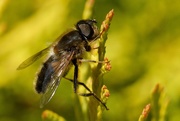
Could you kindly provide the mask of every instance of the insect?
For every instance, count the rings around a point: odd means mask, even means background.
[[[83,55],[85,52],[89,52],[91,49],[90,43],[98,38],[100,34],[98,29],[96,25],[97,22],[94,20],[81,20],[76,23],[75,28],[70,31],[62,36],[61,36],[52,44],[48,47],[44,49],[22,62],[17,69],[18,70],[24,69],[33,63],[42,56],[50,51],[50,54],[48,58],[43,64],[37,76],[37,79],[35,87],[37,93],[42,94],[41,102],[40,107],[42,107],[50,101],[58,87],[61,79],[63,78],[67,78],[65,77],[69,70],[72,65],[74,65],[74,77],[73,79],[67,79],[74,83],[73,84],[74,92],[77,93],[78,84],[79,85],[81,85],[85,87],[89,92],[90,93],[78,93],[79,95],[84,96],[94,96],[108,111],[108,109],[104,103],[83,83],[78,81],[78,62],[82,60],[83,59]]]

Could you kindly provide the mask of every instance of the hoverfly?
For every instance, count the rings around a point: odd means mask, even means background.
[[[40,107],[42,107],[50,101],[59,85],[61,79],[63,78],[67,78],[65,77],[71,66],[74,65],[74,77],[73,79],[67,79],[73,82],[74,92],[77,93],[77,89],[78,85],[81,85],[85,87],[89,92],[90,93],[78,93],[82,96],[93,96],[107,109],[108,109],[104,103],[83,83],[78,81],[78,63],[82,58],[83,60],[83,55],[85,52],[89,52],[91,49],[90,43],[98,38],[99,38],[99,31],[96,25],[97,22],[94,20],[79,20],[75,26],[75,28],[70,31],[62,36],[61,36],[52,44],[48,47],[44,49],[22,62],[17,69],[18,70],[23,69],[27,67],[33,63],[38,59],[48,52],[50,51],[50,54],[48,58],[43,64],[41,69],[37,76],[37,79],[35,87],[37,93],[42,94],[41,102]]]

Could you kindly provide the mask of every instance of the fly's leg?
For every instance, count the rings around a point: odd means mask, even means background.
[[[80,63],[85,62],[97,63],[100,64],[104,64],[104,67],[105,71],[110,71],[112,67],[109,60],[107,59],[109,58],[106,58],[102,61],[98,61],[85,59],[80,59],[76,60]]]
[[[78,59],[78,62],[86,62],[99,63],[103,64],[111,62],[107,60],[107,59],[106,57],[104,61],[98,61],[85,59]]]
[[[74,92],[77,93],[78,83],[78,79],[77,81],[78,77],[78,70],[77,59],[76,59],[72,60],[72,61],[75,67],[74,68],[74,80],[72,80],[74,88]]]
[[[80,82],[77,81],[77,84],[82,86],[90,92],[88,93],[77,93],[77,91],[74,92],[78,94],[81,96],[86,96],[84,97],[92,96],[100,102],[106,109],[107,110],[109,110],[105,103],[104,103],[98,98],[96,94],[89,89],[84,83]],[[74,83],[74,80],[64,77],[66,79]]]
[[[84,83],[80,82],[78,82],[77,78],[78,80],[78,63],[79,61],[83,61],[84,60],[84,62],[95,62],[93,63],[102,62],[100,61],[86,60],[82,59],[76,59],[72,60],[72,62],[73,63],[75,67],[74,68],[74,79],[73,80],[71,79],[65,78],[71,81],[72,83],[73,81],[74,91],[74,92],[82,96],[89,97],[87,96],[92,96],[100,102],[106,109],[107,111],[108,109],[105,103],[102,102],[95,93],[90,90]],[[89,93],[77,93],[77,91],[78,85],[82,85],[83,87],[89,91]],[[102,61],[103,64],[105,61]]]

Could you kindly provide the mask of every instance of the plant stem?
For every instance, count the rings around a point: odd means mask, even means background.
[[[105,94],[105,93],[109,92],[106,88],[102,88],[103,86],[103,78],[104,72],[108,71],[106,67],[108,64],[107,65],[102,63],[99,63],[95,66],[91,66],[93,71],[92,72],[92,89],[95,94],[97,94],[98,97],[100,97],[100,99],[106,102],[108,97],[109,97],[109,94]],[[99,61],[104,61],[106,50],[105,44],[107,39],[107,34],[110,24],[111,21],[114,14],[114,12],[112,9],[106,16],[105,20],[102,22],[100,32],[100,39],[97,41],[99,41],[98,54],[96,55]],[[89,121],[98,121],[102,120],[102,113],[105,108],[103,106],[99,105],[99,101],[98,103],[94,98],[90,98],[89,105],[89,116],[91,120]],[[107,90],[103,92],[106,92],[103,94],[101,93],[103,90],[103,89]],[[106,96],[101,96],[104,95]]]

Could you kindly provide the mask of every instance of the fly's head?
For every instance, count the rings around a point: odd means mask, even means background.
[[[98,38],[99,34],[99,31],[97,26],[96,25],[97,22],[94,20],[80,20],[76,25],[77,30],[79,31],[82,37],[86,40],[91,41],[97,38]]]
[[[94,20],[79,20],[81,21],[77,22],[76,27],[79,32],[84,40],[86,41],[84,41],[86,44],[84,46],[86,50],[86,51],[90,51],[91,49],[90,42],[94,41],[95,40],[99,37],[99,31],[97,26],[96,25],[97,21],[96,23],[96,20],[92,19]]]

